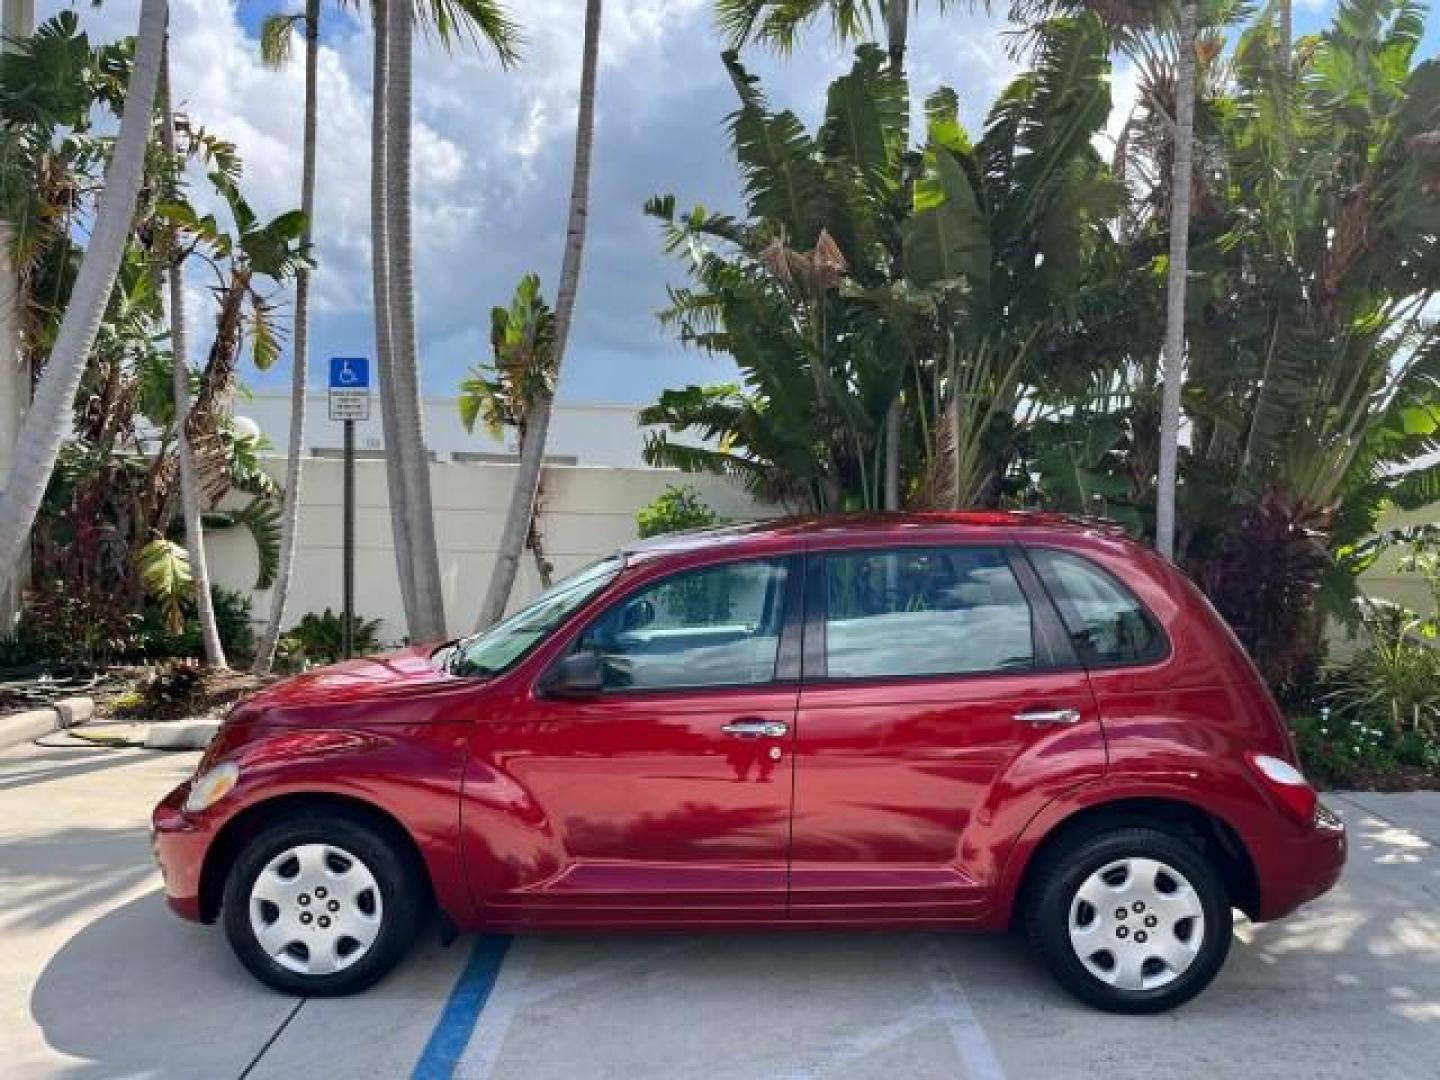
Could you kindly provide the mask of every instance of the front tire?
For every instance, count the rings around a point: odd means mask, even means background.
[[[413,940],[419,919],[423,894],[411,859],[388,838],[367,823],[342,813],[325,812],[297,821],[279,820],[262,829],[243,846],[228,876],[223,899],[223,919],[227,938],[240,961],[261,981],[282,992],[308,996],[337,996],[358,992],[374,984],[394,966]]]
[[[1193,998],[1211,982],[1227,958],[1232,932],[1232,912],[1224,884],[1203,855],[1183,839],[1161,830],[1136,826],[1083,837],[1044,854],[1036,872],[1028,923],[1029,936],[1058,982],[1078,998],[1103,1010],[1124,1013],[1154,1013],[1173,1008]]]

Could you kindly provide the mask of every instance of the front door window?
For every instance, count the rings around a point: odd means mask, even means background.
[[[602,660],[607,690],[640,690],[738,686],[768,683],[774,679],[784,612],[787,564],[777,561],[746,561],[683,572],[641,589],[609,609],[581,635],[576,649],[595,651]]]

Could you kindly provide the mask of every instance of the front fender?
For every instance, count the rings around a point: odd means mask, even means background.
[[[217,838],[223,831],[278,800],[309,796],[333,796],[361,803],[387,816],[412,839],[425,865],[439,905],[455,919],[468,919],[472,907],[459,862],[459,800],[468,727],[465,723],[396,726],[313,728],[253,728],[236,737],[217,739],[216,753],[206,755],[206,768],[226,759],[240,766],[240,778],[234,790],[212,808],[190,817],[193,825]]]

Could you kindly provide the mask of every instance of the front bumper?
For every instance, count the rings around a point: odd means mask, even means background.
[[[182,808],[191,788],[188,780],[164,797],[153,812],[151,835],[153,855],[162,875],[167,902],[173,911],[182,917],[193,921],[208,921],[203,909],[201,884],[205,858],[215,831],[203,818],[186,815]]]
[[[1260,908],[1257,921],[1269,921],[1288,915],[1302,905],[1322,895],[1335,885],[1341,875],[1347,855],[1347,841],[1345,828],[1339,816],[1318,802],[1314,822],[1297,834],[1273,838],[1268,842],[1252,845],[1260,887]]]

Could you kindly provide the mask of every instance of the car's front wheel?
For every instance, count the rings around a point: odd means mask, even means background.
[[[1138,826],[1090,835],[1046,853],[1037,869],[1029,916],[1029,935],[1058,981],[1082,1000],[1108,1011],[1147,1014],[1172,1008],[1194,997],[1214,979],[1228,954],[1233,916],[1223,883],[1201,852],[1175,834]]]
[[[356,992],[373,984],[394,966],[412,940],[419,917],[422,896],[415,868],[393,841],[368,823],[343,813],[325,812],[296,821],[279,820],[258,831],[240,851],[227,880],[223,902],[224,927],[231,946],[244,965],[263,982],[284,992],[314,996],[332,996]]]

